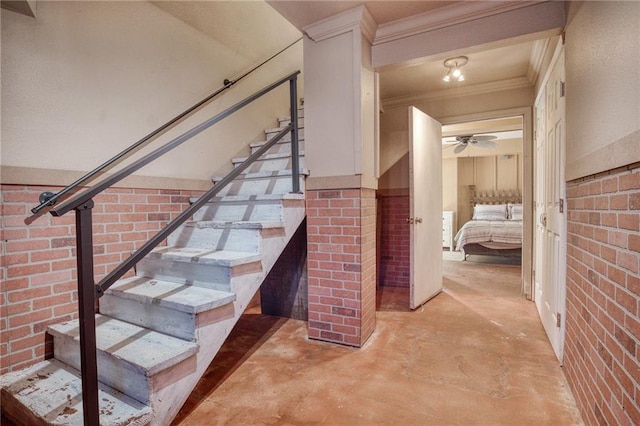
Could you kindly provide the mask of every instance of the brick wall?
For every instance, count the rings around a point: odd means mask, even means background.
[[[344,189],[342,190],[307,190],[308,281],[309,313],[308,331],[310,338],[354,346],[362,346],[375,327],[375,191],[364,189]]]
[[[564,364],[566,375],[578,405],[587,424],[631,425],[640,423],[640,278],[640,163],[629,167],[570,182],[567,189],[568,214],[567,233],[567,314]]]
[[[409,195],[382,196],[381,240],[380,245],[381,252],[380,259],[380,285],[400,287],[409,287],[410,283],[410,228],[406,221],[409,216]]]
[[[24,225],[24,220],[36,204],[40,193],[44,191],[56,191],[61,188],[10,185],[1,185],[2,215],[2,259],[0,297],[0,356],[2,360],[0,374],[25,367],[51,355],[52,345],[45,332],[48,325],[77,317],[77,304],[75,260],[75,216],[73,212],[57,219],[46,213],[29,225]],[[198,195],[191,191],[132,189],[110,189],[95,199],[96,204],[93,210],[95,265],[96,282],[156,233],[168,221],[176,216],[187,207],[190,196]]]

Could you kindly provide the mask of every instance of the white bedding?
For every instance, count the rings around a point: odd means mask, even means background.
[[[479,243],[502,243],[509,244],[513,247],[522,246],[523,225],[521,220],[471,220],[464,225],[455,236],[456,246],[458,250],[463,249],[466,244]]]

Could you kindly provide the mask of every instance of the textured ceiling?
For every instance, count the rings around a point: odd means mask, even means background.
[[[381,98],[384,100],[415,95],[422,93],[431,93],[438,91],[519,78],[526,78],[530,60],[533,43],[532,41],[515,45],[466,54],[469,60],[462,70],[466,80],[462,82],[444,82],[442,79],[448,70],[444,65],[442,60],[432,60],[396,69],[384,70],[380,73],[381,89]]]

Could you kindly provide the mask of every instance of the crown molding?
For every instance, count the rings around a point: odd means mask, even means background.
[[[551,38],[547,38],[543,39],[534,41],[533,44],[526,76],[531,84],[535,85],[538,78],[540,74],[543,61],[547,53],[550,46]]]
[[[458,3],[387,23],[378,26],[373,44],[375,45],[450,26],[525,7],[542,2],[540,1],[506,1],[470,2]]]
[[[373,42],[378,26],[368,9],[363,4],[356,7],[309,25],[303,28],[304,33],[315,42],[318,42],[351,31],[355,29],[359,29],[369,42]]]
[[[477,95],[500,91],[531,87],[532,86],[527,77],[518,77],[510,79],[449,89],[419,93],[413,95],[384,99],[382,101],[384,108],[389,108],[413,105],[424,102],[437,101],[447,99]]]

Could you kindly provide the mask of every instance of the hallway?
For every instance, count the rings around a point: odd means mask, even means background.
[[[408,310],[408,293],[406,289],[384,287],[378,293],[377,329],[364,348],[359,350],[308,340],[304,322],[271,317],[249,312],[245,314],[176,419],[174,425],[320,424],[327,425],[393,425],[400,424],[447,425],[582,425],[581,420],[561,369],[546,338],[534,305],[520,297],[520,266],[444,261],[444,292],[414,312]]]

